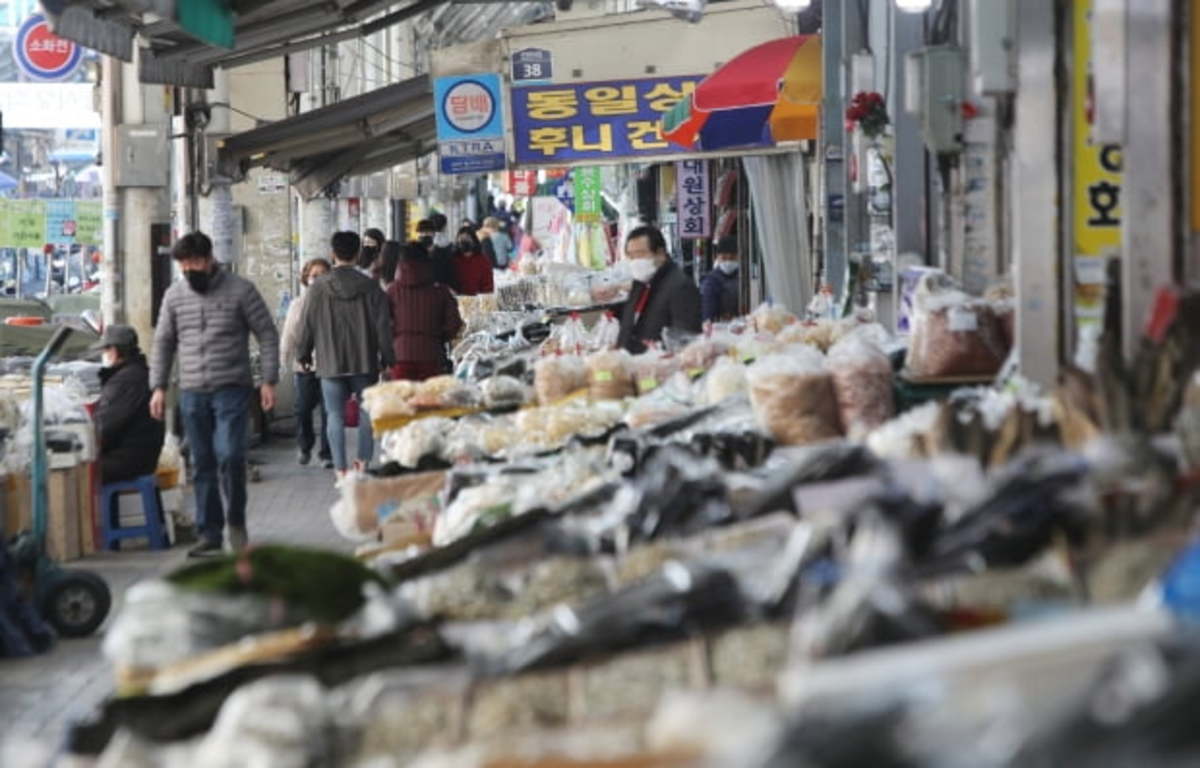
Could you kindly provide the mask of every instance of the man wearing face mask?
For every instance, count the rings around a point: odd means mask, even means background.
[[[220,268],[213,258],[211,239],[196,231],[175,242],[172,254],[185,279],[173,283],[164,295],[154,340],[150,382],[153,391],[149,411],[158,421],[164,418],[166,389],[176,356],[179,362],[180,404],[193,464],[197,525],[202,535],[201,543],[188,554],[195,557],[220,555],[226,523],[230,547],[236,552],[245,549],[248,541],[245,515],[247,499],[246,484],[247,425],[254,388],[248,337],[253,333],[260,349],[262,382],[258,392],[264,412],[273,410],[280,365],[278,333],[265,302],[252,283]]]
[[[457,291],[454,266],[454,247],[444,231],[448,221],[443,214],[434,214],[428,219],[418,222],[418,241],[426,250],[432,267],[433,281]]]
[[[152,418],[149,408],[150,393],[147,360],[140,349],[136,329],[123,325],[111,325],[106,327],[100,340],[92,349],[102,351],[103,368],[100,373],[102,387],[96,415],[100,444],[100,470],[103,484],[125,481],[155,473],[165,434],[163,422]]]
[[[717,244],[713,269],[701,282],[702,318],[705,322],[727,321],[742,314],[740,303],[739,261],[736,237],[724,237]]]
[[[668,328],[686,332],[699,333],[701,329],[700,296],[697,287],[668,256],[664,235],[656,227],[642,226],[629,233],[626,243],[626,256],[634,285],[621,313],[619,346],[636,355],[646,351],[646,342],[660,341],[664,330]]]

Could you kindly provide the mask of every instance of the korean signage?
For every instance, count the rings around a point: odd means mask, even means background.
[[[31,78],[47,81],[55,81],[69,77],[76,71],[82,58],[82,49],[73,42],[52,33],[46,19],[41,14],[32,14],[20,27],[13,45],[14,58],[22,71]]]
[[[704,76],[693,76],[521,87],[511,90],[515,163],[521,166],[558,166],[591,161],[614,162],[623,160],[685,154],[685,150],[669,143],[661,136],[660,119],[695,88]]]
[[[509,171],[507,176],[506,191],[510,194],[520,197],[530,197],[536,194],[538,184],[536,171]]]
[[[476,75],[438,78],[435,84],[436,119],[442,172],[446,174],[476,174],[505,168],[504,143],[504,127],[500,76],[494,73],[482,73]]]
[[[1093,142],[1089,103],[1092,74],[1091,57],[1091,24],[1092,0],[1075,0],[1073,29],[1075,37],[1072,91],[1074,171],[1073,197],[1074,283],[1074,313],[1077,326],[1099,326],[1103,315],[1106,278],[1105,257],[1119,249],[1121,241],[1121,205],[1122,161],[1121,148],[1115,145],[1098,145]]]
[[[680,237],[686,239],[701,239],[709,237],[711,233],[711,215],[710,182],[708,162],[702,159],[679,161],[677,165],[677,206],[679,233]]]
[[[574,202],[575,220],[582,223],[590,223],[602,221],[602,193],[603,180],[601,167],[581,167],[573,171]]]
[[[100,201],[45,200],[0,200],[0,247],[41,249],[46,244],[66,245],[75,244],[97,246],[101,244]]]

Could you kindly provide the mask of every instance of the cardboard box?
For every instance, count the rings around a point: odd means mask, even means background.
[[[81,546],[79,504],[79,465],[66,469],[56,469],[51,471],[48,481],[48,499],[47,552],[51,559],[60,562],[78,559],[81,555]]]
[[[97,462],[87,462],[79,465],[77,469],[78,491],[78,513],[81,555],[85,556],[93,554],[98,550],[99,533],[97,528],[98,518],[98,492],[99,468]]]
[[[11,474],[5,478],[4,492],[3,528],[5,537],[10,538],[20,532],[32,529],[31,498],[31,488],[29,474]]]

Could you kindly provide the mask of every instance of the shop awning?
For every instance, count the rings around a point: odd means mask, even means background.
[[[437,148],[432,81],[426,74],[322,108],[227,138],[220,144],[218,162],[223,174],[240,180],[251,167],[265,167],[288,173],[291,184],[307,197],[314,197],[343,176],[369,174],[415,158]]]
[[[699,84],[692,95],[678,104],[662,121],[663,135],[672,142],[685,148],[711,151],[734,147],[767,146],[783,142],[817,138],[822,90],[822,61],[820,36],[800,35],[776,40],[756,46],[734,58]]]
[[[189,0],[185,3],[160,0],[42,0],[54,32],[84,46],[132,62],[135,34],[149,43],[139,54],[139,75],[142,82],[211,88],[213,67],[232,67],[368,35],[440,6],[447,0],[416,0],[393,11],[394,0],[333,0],[325,3],[308,0]]]

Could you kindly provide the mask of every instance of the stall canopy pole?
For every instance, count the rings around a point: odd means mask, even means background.
[[[1172,155],[1174,61],[1172,55],[1172,0],[1137,0],[1128,6],[1127,100],[1127,140],[1124,148],[1122,205],[1123,237],[1121,326],[1123,350],[1127,359],[1132,359],[1157,290],[1172,283],[1176,238],[1173,196],[1178,165]]]
[[[844,115],[843,94],[841,26],[842,2],[824,2],[822,22],[825,33],[822,38],[823,69],[824,67],[821,149],[824,166],[824,199],[822,203],[824,210],[824,272],[826,279],[843,274],[846,260],[845,207]]]
[[[1060,352],[1060,253],[1058,227],[1057,161],[1055,143],[1057,111],[1055,78],[1047,74],[1055,72],[1055,4],[1039,0],[1018,0],[1018,83],[1014,145],[1013,222],[1017,312],[1016,330],[1019,366],[1023,376],[1048,387],[1056,383]]]

